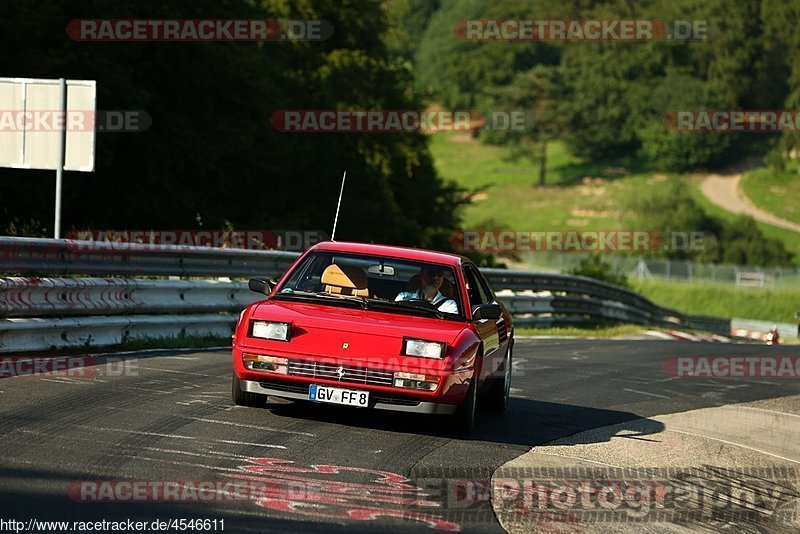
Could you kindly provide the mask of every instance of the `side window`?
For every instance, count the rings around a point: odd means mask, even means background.
[[[477,269],[474,269],[476,277],[480,285],[483,295],[485,296],[486,302],[493,302],[495,299],[491,289],[490,288],[488,283],[481,272]]]
[[[475,306],[487,303],[486,297],[473,269],[469,266],[464,266],[463,270],[464,272],[470,304],[470,306]]]

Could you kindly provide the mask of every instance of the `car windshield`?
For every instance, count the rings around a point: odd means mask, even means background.
[[[451,318],[463,318],[463,311],[454,268],[446,265],[411,261],[384,257],[328,252],[312,252],[293,271],[288,279],[279,287],[275,297],[282,299],[312,299],[335,305],[357,304],[364,308],[397,313]]]

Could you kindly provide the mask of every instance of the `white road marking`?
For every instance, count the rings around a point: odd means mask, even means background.
[[[241,470],[236,468],[228,468],[203,464],[198,464],[160,458],[154,458],[132,454],[120,453],[118,455],[132,459],[143,460],[153,462],[168,463],[174,465],[193,467],[207,469],[207,470],[216,471],[241,473]]]
[[[800,464],[800,461],[778,455],[756,448],[726,440],[720,438],[716,438],[700,434],[690,432],[667,428],[666,431],[679,433],[693,436],[720,442],[734,446],[743,448],[787,461]]]
[[[647,396],[655,397],[656,398],[669,399],[669,397],[657,394],[626,388],[624,391],[636,393]]]
[[[197,439],[196,437],[179,435],[158,433],[125,429],[118,429],[106,427],[95,427],[87,425],[76,425],[80,428],[90,430],[94,430],[112,432],[118,432],[157,437],[164,437],[176,439],[182,439],[193,440]]]
[[[69,381],[61,379],[40,378],[41,381],[46,382],[64,384],[82,385],[87,384],[87,382],[75,381]]]
[[[195,417],[179,414],[174,416],[195,421],[219,424],[274,432],[308,436],[311,437],[316,437],[316,434],[309,433],[305,432],[253,425],[217,420]],[[132,408],[125,408],[107,405],[105,405],[101,408],[112,410],[146,413],[151,413],[151,411],[142,409]],[[260,445],[255,444],[231,441],[231,443],[254,445]],[[269,447],[275,447],[282,448],[283,446],[272,445]],[[216,440],[224,443],[227,441],[221,440]]]
[[[172,454],[177,454],[191,456],[208,458],[213,459],[218,459],[217,457],[221,453],[213,453],[213,451],[209,451],[209,454],[197,453],[192,452],[169,449],[165,449],[153,447],[144,447],[144,450]],[[248,456],[240,455],[230,455],[224,454],[222,455],[237,459],[248,459]]]
[[[260,447],[268,448],[287,449],[287,446],[268,444],[258,443],[244,442],[233,440],[223,440],[215,439],[211,441],[213,441],[221,443],[232,444],[244,445]]]
[[[206,377],[215,378],[220,378],[220,375],[211,375],[207,374],[184,371],[174,370],[169,369],[155,368],[139,366],[138,369],[162,372],[169,373],[190,375]]]
[[[584,461],[600,465],[608,466],[621,469],[631,469],[627,468],[613,464],[588,459],[580,457],[561,455],[561,454],[536,451],[536,454],[548,455],[557,457]],[[549,442],[546,446],[560,446],[557,444],[552,443],[554,442]],[[504,467],[503,465],[494,472],[501,471]]]
[[[800,417],[800,414],[795,414],[791,413],[772,410],[757,407],[745,406],[738,406],[741,408],[752,410],[760,411],[775,414],[779,414],[794,417]]]
[[[187,416],[180,416],[185,418],[202,422],[232,426],[236,427],[268,431],[273,432],[279,432],[291,434],[302,435],[312,437],[316,437],[316,435],[307,432],[295,431],[270,427],[266,427],[255,425],[247,424],[211,419]]]
[[[198,443],[205,442],[211,442],[227,444],[244,445],[258,447],[280,449],[287,449],[286,446],[270,444],[244,442],[233,440],[225,440],[219,439],[184,437],[187,439],[197,440]],[[120,446],[109,441],[101,440],[96,436],[88,437],[74,436],[70,436],[66,438],[72,441],[90,442],[96,445],[97,443],[110,444],[118,447]],[[37,436],[43,436],[56,437],[60,439],[64,438],[63,434],[57,433],[48,433],[37,430],[23,429],[16,429],[12,431],[27,434],[31,434]],[[244,456],[232,453],[212,451],[209,452],[220,456],[241,459],[249,458],[249,456]],[[161,450],[164,452],[171,451],[168,449],[161,449],[150,447],[145,448],[155,450]],[[131,446],[121,445],[124,447],[132,448]]]
[[[177,391],[169,391],[159,390],[147,388],[143,388],[132,386],[121,386],[120,384],[119,388],[124,389],[128,389],[142,391],[153,392],[161,394],[173,394]]]

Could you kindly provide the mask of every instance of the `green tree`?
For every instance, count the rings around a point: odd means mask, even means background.
[[[484,139],[491,143],[516,145],[515,154],[524,154],[539,165],[539,177],[538,184],[541,188],[546,182],[547,154],[548,143],[558,138],[565,129],[562,106],[565,90],[560,75],[560,68],[540,65],[517,76],[511,84],[496,91],[493,106],[497,109],[506,109],[525,113],[525,130],[521,132],[509,130],[501,131],[488,131],[484,133]]]
[[[69,228],[162,229],[223,228],[227,220],[236,228],[328,230],[332,224],[342,171],[348,169],[348,179],[337,234],[338,238],[445,248],[458,224],[458,209],[464,202],[459,188],[437,177],[424,134],[338,134],[277,132],[268,121],[278,109],[420,109],[410,70],[390,54],[386,41],[388,16],[382,3],[324,0],[289,3],[278,0],[134,0],[123,3],[110,0],[84,0],[67,3],[56,0],[36,2],[7,2],[0,4],[0,44],[16,53],[0,55],[0,69],[5,75],[98,80],[98,109],[144,109],[152,118],[152,127],[140,134],[97,134],[97,170],[93,173],[65,173],[64,225]],[[64,31],[67,21],[78,18],[130,18],[134,17],[325,19],[335,26],[330,40],[251,43],[97,43],[72,41]],[[12,221],[50,221],[52,217],[52,173],[1,169],[0,174],[0,229]]]

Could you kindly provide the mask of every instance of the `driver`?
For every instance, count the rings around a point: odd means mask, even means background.
[[[413,299],[423,299],[428,301],[436,307],[440,312],[458,314],[458,307],[456,301],[443,295],[440,290],[444,280],[444,268],[432,265],[428,265],[421,268],[420,276],[421,286],[417,291],[408,291],[399,293],[394,301],[399,301]]]

